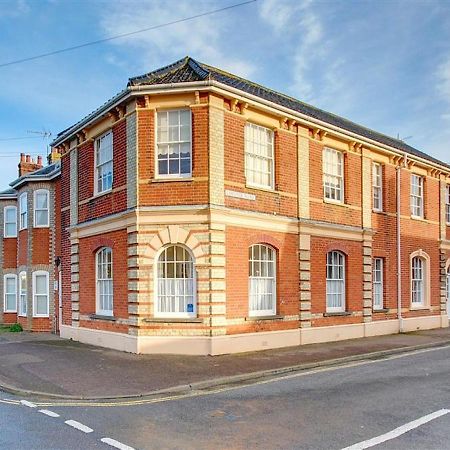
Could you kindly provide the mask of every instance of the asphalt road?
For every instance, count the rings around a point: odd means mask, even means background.
[[[370,448],[399,450],[404,449],[450,449],[450,348],[441,348],[379,360],[293,375],[278,379],[269,380],[248,386],[229,386],[207,392],[197,392],[181,398],[149,399],[123,404],[111,402],[106,405],[91,402],[78,406],[36,401],[37,406],[20,404],[21,398],[0,392],[0,399],[11,403],[0,403],[0,449],[78,449],[105,448],[165,449],[343,449],[352,446],[352,450]],[[64,423],[71,420],[76,421],[78,427],[88,426],[92,431],[87,433]],[[40,411],[45,408],[60,417],[51,417]],[[115,440],[108,443],[100,441],[105,438]]]

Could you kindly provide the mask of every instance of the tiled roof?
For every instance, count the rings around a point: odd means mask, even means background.
[[[14,189],[10,188],[0,192],[0,199],[2,199],[15,198],[17,195],[17,191]]]
[[[128,86],[149,85],[165,84],[211,80],[215,81],[268,101],[329,124],[407,153],[450,168],[450,164],[441,161],[401,141],[357,124],[332,113],[327,112],[303,102],[237,76],[208,65],[199,62],[189,57],[184,58],[165,67],[143,75],[129,79]]]
[[[10,186],[16,188],[25,183],[26,182],[44,180],[50,180],[60,174],[61,166],[60,161],[56,162],[30,173],[23,175],[10,183]]]

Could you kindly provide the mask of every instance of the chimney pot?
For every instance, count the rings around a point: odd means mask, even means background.
[[[31,162],[31,156],[30,155],[26,155],[26,162],[29,163]]]
[[[25,154],[23,153],[21,153],[20,156],[20,162],[25,162],[26,160],[25,158]]]
[[[42,156],[39,155],[37,158],[37,165],[42,166]]]

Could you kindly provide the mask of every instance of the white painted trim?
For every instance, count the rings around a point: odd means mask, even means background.
[[[18,223],[17,222],[18,217],[17,216],[17,206],[15,205],[8,205],[4,207],[3,215],[4,225],[4,233],[3,237],[6,238],[16,238],[17,236]],[[7,214],[7,210],[11,210],[9,209],[14,209],[15,211],[15,224],[16,230],[15,234],[11,235],[7,235],[6,229],[6,225],[12,223],[11,221],[7,223],[6,218]]]
[[[163,245],[156,253],[154,260],[153,269],[154,291],[154,296],[153,301],[154,309],[153,313],[155,318],[197,318],[197,304],[198,300],[197,289],[197,280],[196,259],[191,249],[183,243],[168,243],[170,244]],[[164,250],[171,246],[179,246],[185,249],[189,254],[192,260],[193,268],[193,313],[163,313],[158,310],[158,297],[159,293],[158,284],[158,261],[161,254]]]
[[[61,329],[61,337],[78,341],[89,344],[133,353],[148,354],[218,355],[263,350],[316,343],[332,342],[365,337],[394,334],[399,332],[399,319],[381,321],[324,327],[299,328],[288,330],[235,334],[209,337],[205,336],[132,336],[127,334],[63,325]],[[423,330],[448,327],[448,317],[444,315],[431,316],[403,319],[405,331]]]
[[[4,301],[4,308],[3,312],[6,313],[17,313],[17,275],[15,274],[5,274],[4,277],[3,289],[4,293],[3,297]],[[6,291],[6,280],[9,278],[14,280],[15,292],[15,309],[7,309],[7,304],[6,297],[7,293]]]
[[[49,272],[47,271],[40,270],[38,271],[34,271],[32,275],[32,279],[33,307],[33,317],[40,318],[48,318],[49,316],[49,299],[50,295],[49,276]],[[36,294],[36,277],[38,276],[45,276],[46,278],[46,282],[47,290],[46,294],[47,298],[47,313],[45,314],[37,314],[36,311],[36,295],[44,295],[42,294]]]
[[[94,197],[96,197],[107,194],[107,193],[111,192],[114,181],[114,134],[112,128],[105,132],[95,138],[94,143]],[[111,188],[98,192],[98,184],[97,161],[97,156],[98,142],[104,137],[109,134],[111,134],[111,153],[112,171],[112,175]]]
[[[193,139],[192,128],[192,112],[190,108],[161,108],[154,111],[155,115],[154,120],[154,167],[155,179],[167,181],[176,180],[182,180],[186,179],[186,181],[192,178],[193,160],[193,148],[192,143]],[[158,155],[158,112],[166,112],[168,111],[188,111],[190,116],[190,172],[187,174],[181,174],[177,175],[171,174],[159,174]]]
[[[33,227],[36,228],[49,228],[50,222],[50,216],[49,212],[50,208],[50,193],[48,189],[39,189],[34,191],[33,196]],[[46,208],[47,216],[47,224],[45,225],[38,225],[36,222],[36,211],[37,213],[36,206],[36,199],[38,194],[43,194],[41,193],[45,193],[47,197],[47,210]],[[44,209],[40,209],[39,211],[44,211]]]
[[[18,218],[19,224],[19,231],[23,230],[28,228],[28,193],[26,192],[22,192],[24,193],[21,193],[18,200],[19,206],[19,214]],[[24,213],[26,214],[26,217],[24,226],[22,226],[21,216],[23,212]],[[22,198],[26,198],[25,199],[26,210],[22,212]]]

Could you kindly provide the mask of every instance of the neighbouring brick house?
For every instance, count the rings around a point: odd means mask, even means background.
[[[1,264],[0,284],[3,295],[3,301],[0,307],[0,322],[9,323],[20,323],[25,330],[38,331],[58,331],[58,290],[53,288],[58,277],[58,256],[60,252],[60,206],[59,180],[60,170],[59,155],[53,151],[49,157],[49,165],[43,168],[41,156],[35,162],[27,155],[21,154],[18,178],[10,184],[11,188],[0,193],[0,209],[1,235],[0,244]]]
[[[448,326],[447,290],[450,267],[450,166],[399,141],[187,57],[169,66],[130,80],[126,88],[90,115],[58,135],[53,144],[55,154],[61,154],[61,248],[62,294],[61,336],[93,344],[141,353],[221,354]],[[11,201],[6,192],[1,198],[5,203]]]

